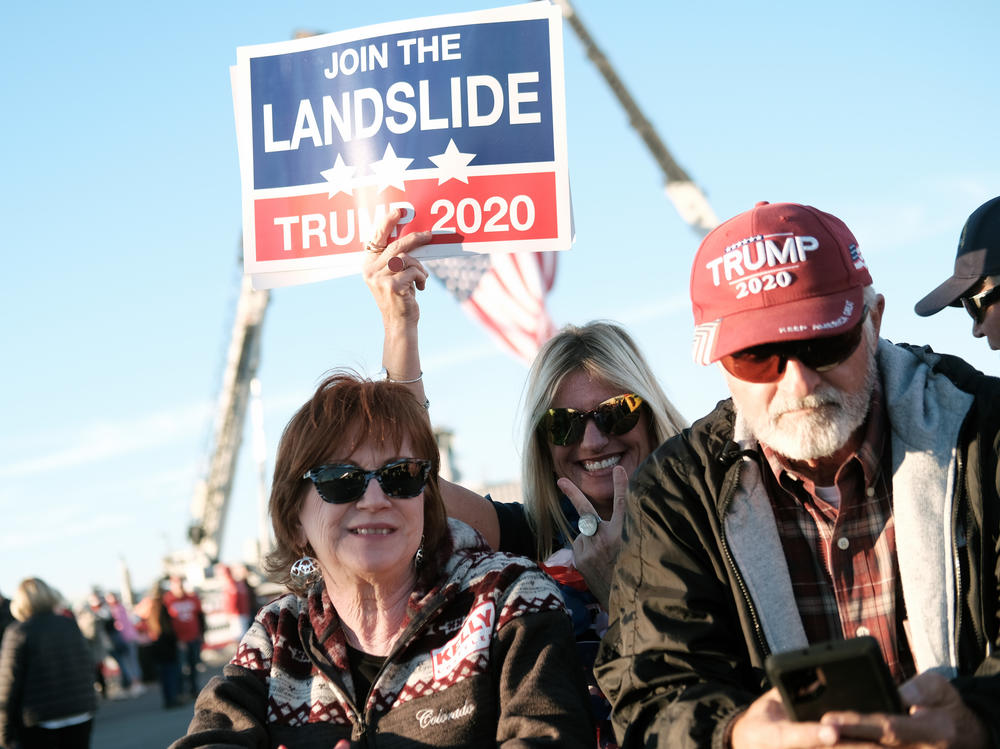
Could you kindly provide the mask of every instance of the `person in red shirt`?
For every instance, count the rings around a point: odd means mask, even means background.
[[[197,680],[197,672],[199,664],[205,626],[204,615],[199,597],[194,593],[186,590],[182,576],[172,575],[170,579],[170,588],[164,595],[164,601],[171,619],[178,642],[182,665],[184,670],[182,683],[188,686],[192,698],[196,697],[199,691]]]
[[[215,568],[221,584],[221,612],[226,616],[230,638],[233,642],[238,643],[249,627],[250,621],[248,612],[250,607],[247,585],[245,581],[237,580],[232,569],[228,565],[219,563]]]
[[[237,608],[240,620],[241,634],[246,632],[252,622],[257,611],[256,596],[254,591],[250,584],[248,568],[242,564],[232,566],[232,574],[237,586]]]

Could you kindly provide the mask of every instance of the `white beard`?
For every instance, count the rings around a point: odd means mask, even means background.
[[[871,395],[877,374],[876,358],[871,355],[863,387],[856,393],[848,394],[829,384],[820,385],[813,394],[800,399],[775,397],[771,402],[767,414],[754,419],[748,417],[733,399],[737,409],[750,431],[756,439],[787,459],[795,461],[815,460],[831,456],[846,444],[854,432],[864,421],[868,413]]]

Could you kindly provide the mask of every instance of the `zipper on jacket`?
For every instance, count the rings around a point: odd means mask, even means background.
[[[953,635],[953,643],[956,661],[954,668],[958,668],[959,646],[962,620],[963,598],[963,585],[958,541],[960,529],[958,520],[960,508],[964,499],[964,468],[960,453],[956,459],[956,494],[952,509],[952,540],[953,546],[952,559],[955,575],[955,606],[956,610],[955,627]],[[967,528],[964,532],[966,536],[966,545],[968,545]]]
[[[953,635],[956,661],[955,668],[960,668],[961,652],[962,612],[964,607],[965,593],[962,574],[961,553],[958,543],[960,528],[958,524],[959,511],[962,506],[966,506],[965,525],[961,530],[965,538],[965,557],[970,558],[970,549],[969,530],[972,526],[973,518],[965,490],[965,477],[966,473],[962,455],[956,457],[956,476],[957,494],[952,511],[953,564],[956,578],[956,623]],[[989,649],[984,641],[985,635],[978,627],[972,626],[972,635],[980,651],[986,653]],[[983,596],[980,594],[980,607],[983,607]]]
[[[388,664],[413,641],[453,598],[455,594],[447,595],[439,593],[428,605],[418,611],[416,616],[410,621],[394,645],[372,682],[366,695],[358,706],[356,698],[338,685],[339,675],[328,661],[326,653],[318,645],[316,633],[309,626],[312,637],[304,637],[303,621],[300,617],[297,629],[299,638],[310,661],[319,669],[335,692],[339,691],[344,695],[344,699],[356,719],[353,724],[359,731],[359,736],[366,747],[375,743],[372,734],[378,732],[378,721],[368,721],[367,705],[372,692],[382,677]],[[442,591],[448,588],[447,583],[459,574],[459,568],[448,571],[446,566],[447,577],[442,581]],[[461,566],[467,566],[471,563],[467,559]],[[308,622],[308,612],[304,619]]]
[[[359,708],[355,697],[339,683],[340,675],[330,664],[319,662],[310,656],[310,661],[320,672],[335,696],[343,695],[337,699],[342,699],[347,707],[347,716],[352,726],[358,733],[359,737],[364,738],[368,729],[364,711],[364,704]],[[305,646],[305,650],[308,656],[315,650],[319,651],[319,647]]]
[[[956,623],[954,636],[955,640],[956,657],[960,659],[962,612],[965,595],[961,571],[961,559],[958,543],[958,525],[959,507],[966,506],[964,531],[966,557],[971,560],[969,529],[973,527],[974,518],[965,488],[966,471],[963,462],[963,457],[960,453],[957,457],[956,481],[958,494],[953,510],[953,563],[955,568],[956,582]],[[990,648],[989,640],[982,629],[972,626],[972,634],[980,651],[988,656]],[[985,623],[984,595],[979,595],[980,616]],[[970,563],[970,576],[973,568]],[[956,663],[956,668],[961,664]]]
[[[377,734],[378,730],[377,721],[367,722],[369,700],[374,690],[388,667],[401,652],[412,643],[415,639],[438,614],[452,598],[439,594],[428,606],[420,610],[407,626],[396,641],[377,672],[361,705],[358,714],[360,718],[360,726],[365,746],[372,745],[374,739],[369,739],[370,731]]]
[[[991,657],[991,643],[982,626],[979,627],[975,626],[975,621],[972,621],[969,626],[978,647],[983,654],[985,658]],[[971,555],[971,548],[969,545],[969,528],[973,527],[972,524],[974,520],[972,511],[970,506],[970,502],[966,501],[966,557],[969,561],[969,570],[968,575],[971,581],[973,573],[972,561],[974,561]],[[985,598],[981,593],[978,598],[980,621],[983,622],[987,621],[985,613]]]
[[[763,658],[770,654],[770,649],[763,634],[761,624],[751,597],[740,572],[730,551],[727,539],[724,519],[732,500],[735,489],[738,485],[742,469],[743,458],[741,456],[735,467],[735,474],[720,508],[720,537],[721,545],[727,561],[736,579],[751,617],[758,646]]]

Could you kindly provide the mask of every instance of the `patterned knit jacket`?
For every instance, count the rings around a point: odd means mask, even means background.
[[[343,630],[323,586],[315,587],[306,600],[288,594],[262,609],[221,677],[212,679],[199,696],[188,735],[174,743],[170,749],[201,747],[278,747],[284,743],[290,749],[331,749],[339,739],[349,739],[364,747],[516,747],[545,746],[592,747],[594,731],[570,622],[553,582],[527,559],[488,551],[476,531],[457,521],[449,520],[454,548],[437,585],[411,595],[407,623],[361,706],[355,698]]]

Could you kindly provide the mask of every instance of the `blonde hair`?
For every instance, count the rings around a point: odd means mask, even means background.
[[[542,347],[531,366],[525,393],[522,487],[527,520],[536,537],[538,560],[544,560],[553,553],[557,534],[569,540],[573,534],[559,504],[560,494],[554,479],[555,468],[549,444],[538,430],[538,424],[552,402],[556,392],[565,377],[575,371],[580,370],[621,390],[639,395],[648,406],[650,438],[655,447],[685,427],[684,419],[666,396],[631,336],[621,326],[609,321],[593,321],[581,327],[568,325]]]
[[[22,622],[37,614],[48,613],[53,611],[62,604],[62,596],[39,578],[31,577],[23,579],[11,600],[10,610],[13,617]]]

